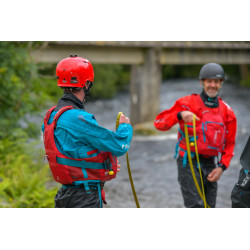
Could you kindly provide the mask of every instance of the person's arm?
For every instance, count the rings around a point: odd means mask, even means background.
[[[215,182],[215,181],[219,180],[224,170],[225,170],[229,167],[230,163],[231,160],[234,155],[235,140],[237,127],[237,123],[236,118],[234,113],[230,108],[228,116],[228,119],[225,125],[226,125],[226,140],[224,150],[223,150],[220,162],[218,163],[218,167],[211,171],[211,173],[209,174],[207,179],[211,182]]]
[[[154,125],[157,129],[162,131],[166,131],[172,128],[176,123],[181,121],[182,120],[185,122],[192,122],[193,120],[193,114],[189,106],[192,104],[192,96],[186,96],[177,100],[174,105],[170,109],[163,111],[155,117]],[[199,118],[196,119],[199,120]]]
[[[78,138],[78,140],[83,142],[83,144],[87,144],[92,147],[105,152],[110,152],[116,156],[120,156],[126,153],[129,149],[133,134],[133,130],[132,126],[124,121],[120,124],[115,132],[99,126],[93,115],[83,111],[76,113],[78,111],[73,111],[71,114],[69,111],[64,114],[68,116],[65,116],[64,119],[59,118],[58,122],[57,127],[62,127],[67,126],[67,130],[71,130],[73,135]]]
[[[224,168],[224,170],[228,168],[231,160],[234,155],[235,140],[237,128],[237,123],[235,115],[233,111],[231,109],[228,116],[228,119],[225,125],[226,125],[226,131],[227,129],[225,145],[224,149],[222,153],[221,159],[218,165],[220,167]]]
[[[180,99],[175,102],[175,104],[170,109],[162,111],[162,112],[157,115],[154,121],[154,124],[155,128],[161,131],[166,131],[171,129],[171,127],[175,125],[179,120],[177,114],[184,110],[180,103]]]

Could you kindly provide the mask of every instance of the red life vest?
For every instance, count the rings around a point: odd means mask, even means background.
[[[47,159],[53,176],[56,181],[62,184],[71,184],[76,181],[82,181],[97,180],[103,182],[108,181],[116,177],[117,171],[117,157],[113,155],[109,152],[99,151],[98,149],[90,151],[86,154],[91,157],[87,158],[77,159],[68,157],[64,154],[60,153],[56,146],[54,135],[54,131],[56,128],[57,122],[59,118],[64,112],[74,108],[71,106],[67,106],[60,109],[56,114],[51,124],[48,124],[49,118],[56,106],[54,106],[48,110],[44,119],[44,145]],[[92,157],[90,155],[98,153],[96,156]],[[111,171],[113,171],[113,175],[108,174]]]
[[[196,122],[196,137],[199,155],[200,154],[212,156],[217,156],[220,151],[222,153],[226,138],[226,133],[227,133],[225,124],[226,120],[227,110],[225,106],[219,98],[220,104],[218,108],[207,108],[201,98],[197,95],[193,95],[192,105],[196,109],[194,113],[201,119]],[[179,145],[182,149],[187,150],[186,146],[186,142],[184,132],[184,122],[180,120],[180,128],[178,138],[180,141]],[[193,124],[188,122],[187,126],[191,144],[190,148],[192,152],[195,152],[195,148],[193,142],[194,142],[193,131]]]

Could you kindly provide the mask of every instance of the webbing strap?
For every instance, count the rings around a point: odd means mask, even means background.
[[[53,123],[54,121],[54,126],[56,129],[57,122],[59,118],[64,112],[68,110],[73,109],[73,106],[66,106],[62,108],[61,108],[56,114],[54,117]]]
[[[188,156],[188,152],[187,151],[182,149],[183,152],[184,150],[183,163],[183,168],[185,168],[187,164]],[[195,155],[195,153],[191,152],[191,157],[192,159]]]
[[[96,169],[103,169],[105,168],[103,163],[87,162],[84,160],[77,160],[65,158],[59,157],[57,155],[56,160],[57,158],[57,163],[64,165],[75,167],[85,168]]]
[[[178,155],[179,151],[179,145],[181,141],[185,136],[179,127],[179,132],[181,135],[176,145],[174,159],[176,159]]]
[[[57,106],[55,106],[51,107],[49,110],[48,109],[44,118],[44,125],[46,125],[49,119],[50,115],[56,107]]]

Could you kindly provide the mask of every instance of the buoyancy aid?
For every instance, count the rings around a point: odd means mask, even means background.
[[[223,151],[224,146],[227,132],[225,124],[226,122],[227,110],[225,105],[223,105],[221,99],[219,98],[220,105],[216,108],[210,108],[206,107],[203,101],[199,95],[193,94],[191,102],[193,108],[189,108],[187,109],[196,114],[200,119],[199,121],[196,121],[196,137],[198,149],[199,154],[211,156],[216,156]],[[181,119],[180,124],[180,128],[178,134],[179,146],[186,151],[186,143],[184,133],[184,123]],[[190,151],[195,152],[193,133],[193,126],[192,122],[187,124],[188,129],[190,145]]]
[[[60,152],[57,148],[55,141],[54,134],[58,120],[61,115],[68,110],[73,109],[73,106],[67,106],[60,109],[56,114],[54,118],[52,123],[48,124],[49,118],[56,106],[54,106],[48,110],[44,119],[44,145],[47,159],[53,176],[56,181],[62,184],[67,185],[65,184],[84,183],[90,181],[105,182],[110,180],[116,177],[117,171],[117,157],[113,155],[109,152],[99,151],[98,149],[87,152],[88,158],[77,159],[68,157]]]

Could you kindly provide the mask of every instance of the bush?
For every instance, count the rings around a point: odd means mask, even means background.
[[[250,77],[249,77],[245,79],[240,81],[240,86],[245,87],[250,87]]]
[[[40,111],[40,105],[41,101],[44,96],[40,96],[38,91],[34,91],[32,84],[36,69],[35,65],[30,58],[29,51],[33,46],[42,44],[38,42],[33,43],[25,42],[0,42],[0,80],[1,84],[0,99],[0,105],[1,109],[0,116],[0,191],[0,207],[53,207],[57,187],[49,188],[48,185],[52,178],[48,165],[42,164],[42,150],[37,146],[40,145],[28,136],[37,138],[40,128],[28,122],[27,129],[20,130],[20,118],[25,119],[25,114],[30,114],[35,111]]]
[[[31,82],[32,74],[34,67],[29,57],[28,48],[27,50],[28,43],[16,42],[0,42],[0,80],[1,84],[0,101],[1,112],[0,113],[0,125],[1,129],[0,134],[0,138],[3,137],[8,136],[13,128],[17,127],[17,122],[25,113],[29,111],[32,105],[30,100],[27,99],[28,95],[27,90],[29,89]]]
[[[41,150],[38,146],[38,142],[31,142],[27,144],[27,136],[23,131],[17,130],[15,132],[15,138],[6,138],[0,141],[0,194],[1,192],[0,201],[0,207],[30,208],[37,208],[54,207],[54,197],[58,187],[48,188],[47,185],[52,179],[48,164],[43,164]]]

